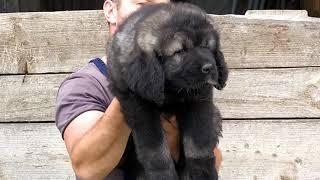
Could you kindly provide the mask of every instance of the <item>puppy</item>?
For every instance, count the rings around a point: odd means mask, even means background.
[[[228,72],[220,46],[218,34],[211,24],[205,12],[193,5],[185,3],[172,4],[163,4],[151,5],[144,7],[130,16],[118,29],[108,46],[108,71],[111,81],[112,91],[119,100],[128,125],[132,128],[132,134],[136,155],[142,169],[136,172],[141,179],[154,180],[217,180],[218,176],[215,168],[215,159],[213,150],[218,142],[218,138],[221,134],[221,115],[213,103],[213,87],[220,90],[224,87],[227,80]],[[181,157],[176,167],[171,158],[160,122],[160,114],[165,112],[176,115],[181,137]]]

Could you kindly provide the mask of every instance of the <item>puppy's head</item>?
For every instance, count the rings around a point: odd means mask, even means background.
[[[199,24],[199,29],[187,29],[189,28],[182,29],[169,35],[169,37],[164,39],[162,45],[162,52],[160,53],[163,58],[163,66],[165,73],[166,83],[173,87],[180,89],[182,88],[187,89],[198,89],[204,86],[213,86],[220,90],[224,87],[226,82],[228,73],[222,52],[220,50],[219,37],[210,24],[206,23],[204,24]],[[192,20],[198,21],[196,18]]]
[[[156,57],[157,61],[156,64],[161,65],[164,71],[164,75],[165,83],[171,86],[179,89],[183,88],[190,89],[195,89],[200,88],[205,85],[211,85],[220,90],[224,87],[227,79],[228,73],[222,52],[220,50],[220,40],[218,34],[209,21],[205,12],[194,5],[183,3],[168,6],[154,15],[153,17],[146,18],[140,29],[137,40],[138,44],[144,52],[152,57]]]
[[[124,35],[129,33],[133,34],[128,39],[133,41],[134,45],[130,47],[126,45],[127,48],[121,48],[128,52],[124,61],[131,66],[126,68],[127,77],[125,78],[130,88],[147,99],[162,105],[164,98],[165,85],[175,89],[198,89],[204,86],[213,86],[221,90],[225,85],[228,73],[223,55],[220,50],[219,36],[210,23],[205,12],[193,5],[185,3],[178,4],[164,4],[154,5],[144,8],[139,12],[134,14],[135,23],[130,23],[130,18],[124,27],[133,27],[131,31],[126,31]]]

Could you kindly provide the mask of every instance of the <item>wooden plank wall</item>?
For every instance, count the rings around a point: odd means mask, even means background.
[[[0,0],[0,13],[19,12],[25,12],[46,11],[60,11],[81,10],[85,10],[102,9],[103,4],[105,0],[66,0],[68,1],[62,0],[45,0],[47,1],[39,0],[31,0],[27,1],[19,0]]]
[[[293,20],[260,19],[251,17],[226,15],[227,16],[212,16],[212,21],[221,33],[222,46],[226,60],[230,68],[230,77],[227,87],[222,91],[216,92],[215,99],[224,117],[223,134],[220,145],[223,155],[223,161],[220,175],[222,180],[256,180],[265,179],[294,180],[299,179],[313,180],[320,179],[320,50],[320,19],[308,18]],[[87,63],[90,58],[103,55],[107,36],[107,27],[101,11],[83,11],[75,12],[0,14],[0,149],[3,153],[0,157],[0,179],[73,179],[74,177],[67,153],[60,135],[54,124],[54,110],[55,97],[61,81],[68,75]]]

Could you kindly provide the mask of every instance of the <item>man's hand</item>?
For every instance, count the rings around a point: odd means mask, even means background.
[[[161,115],[161,121],[165,134],[171,154],[173,160],[177,162],[179,158],[180,152],[179,142],[180,136],[178,126],[176,120],[176,116],[174,115],[170,117],[168,117],[165,115]],[[218,172],[222,161],[222,155],[219,149],[217,148],[216,147],[213,151],[214,155],[215,154],[216,160],[215,164]]]
[[[167,117],[167,116],[162,114],[161,117],[161,121],[165,134],[171,154],[171,156],[173,159],[173,160],[177,162],[179,158],[180,149],[179,145],[179,141],[180,137],[179,131],[176,120],[176,116]]]
[[[64,136],[65,143],[71,159],[72,165],[77,177],[84,180],[89,179],[102,179],[112,171],[118,164],[124,152],[131,130],[128,126],[120,109],[120,103],[115,97],[105,112],[105,113],[97,111],[88,111],[80,115],[71,122],[65,131]]]

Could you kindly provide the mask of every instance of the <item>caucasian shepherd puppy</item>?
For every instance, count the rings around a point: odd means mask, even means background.
[[[119,101],[127,122],[132,129],[132,134],[137,158],[141,167],[135,171],[137,178],[151,180],[215,180],[219,178],[215,168],[215,159],[213,150],[218,142],[218,138],[221,134],[221,115],[213,103],[213,87],[220,90],[224,87],[228,76],[228,72],[220,46],[218,33],[210,23],[206,13],[194,5],[183,3],[174,4],[170,3],[145,6],[130,16],[119,28],[110,42],[107,50],[108,58],[108,72],[112,83],[112,91]],[[181,137],[180,149],[181,149],[180,159],[176,166],[171,157],[160,121],[160,113],[168,113],[176,115]]]

